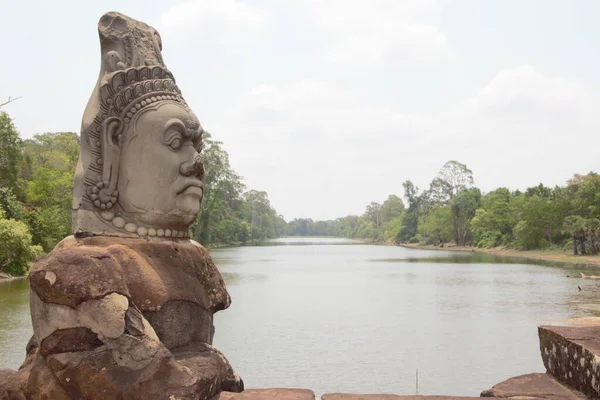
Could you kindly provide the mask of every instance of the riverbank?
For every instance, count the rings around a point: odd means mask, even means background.
[[[451,245],[446,245],[442,247],[430,245],[412,244],[400,244],[399,246],[408,248],[428,250],[438,250],[468,252],[481,252],[497,256],[521,258],[528,260],[537,260],[559,262],[567,263],[584,266],[600,267],[600,256],[596,255],[575,256],[564,251],[560,250],[520,250],[504,248],[499,247],[486,249],[486,248],[467,247]]]
[[[14,276],[10,275],[2,272],[0,272],[0,282],[3,282],[18,279],[22,278],[24,277]]]

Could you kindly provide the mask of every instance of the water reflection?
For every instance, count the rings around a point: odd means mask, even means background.
[[[268,276],[265,274],[247,274],[243,275],[238,273],[227,272],[223,272],[222,274],[224,281],[227,286],[232,285],[239,284],[247,282],[260,281],[268,280]]]
[[[25,346],[32,334],[31,321],[29,311],[29,282],[25,279],[15,279],[17,280],[0,281],[0,368],[18,368],[25,358]]]
[[[502,256],[479,252],[469,252],[443,251],[435,250],[423,255],[422,254],[410,257],[400,258],[386,258],[372,259],[369,261],[378,262],[407,263],[428,263],[451,264],[499,264],[536,265],[552,267],[557,267],[572,271],[586,270],[586,275],[592,275],[595,273],[600,273],[600,267],[592,266],[583,263],[581,264],[549,260],[527,259],[516,256]]]
[[[367,244],[363,241],[343,238],[331,237],[287,237],[281,238],[267,240],[260,243],[260,246],[299,246],[332,245],[356,245]]]
[[[339,246],[335,243],[313,243],[311,238],[295,243],[286,243],[289,239],[264,247],[248,247],[213,250],[211,254],[224,273],[232,274],[229,289],[233,299],[230,309],[216,315],[215,345],[225,352],[249,387],[282,386],[311,387],[318,394],[329,391],[388,392],[409,394],[414,392],[414,371],[419,367],[421,392],[427,394],[478,395],[480,391],[511,376],[544,370],[540,359],[537,329],[538,323],[589,314],[589,309],[576,306],[582,302],[592,302],[600,293],[587,292],[590,301],[580,297],[594,281],[566,278],[578,267],[541,262],[536,265],[517,259],[478,253],[418,250],[364,244]],[[582,293],[576,289],[581,280]]]
[[[530,262],[485,254],[419,250],[363,244],[355,245],[345,240],[313,238],[296,241],[286,238],[269,245],[212,249],[211,253],[224,278],[233,301],[230,308],[215,315],[215,345],[226,354],[249,388],[281,386],[311,387],[319,394],[332,391],[414,393],[414,373],[419,368],[420,393],[478,396],[480,391],[512,376],[544,370],[539,353],[537,327],[540,323],[599,313],[600,281],[565,277],[583,271],[588,275],[600,273],[574,266],[560,266],[556,263]],[[24,349],[31,333],[27,280],[0,283],[0,367],[17,368],[24,359]]]

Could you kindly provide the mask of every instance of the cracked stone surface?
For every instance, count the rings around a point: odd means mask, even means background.
[[[539,326],[540,347],[543,361],[548,373],[558,381],[593,398],[600,398],[600,326]]]
[[[478,399],[475,397],[443,396],[406,396],[382,394],[353,394],[334,393],[330,394],[326,394],[321,397],[322,400],[425,400],[429,399],[434,400],[467,400]]]
[[[163,60],[161,36],[153,27],[117,12],[109,12],[101,16],[98,25],[101,58],[99,75],[82,117],[80,156],[75,173],[72,227],[75,237],[66,238],[49,254],[34,265],[29,274],[31,311],[34,336],[27,348],[27,357],[19,371],[0,371],[0,400],[48,400],[52,399],[111,400],[143,400],[152,399],[207,400],[223,390],[238,392],[243,390],[243,383],[223,354],[211,346],[214,333],[213,314],[228,307],[231,301],[221,276],[207,250],[190,239],[189,228],[198,214],[203,193],[204,166],[200,155],[203,129],[199,120],[187,104]]]
[[[30,275],[31,290],[30,294],[34,336],[27,347],[28,356],[20,371],[0,371],[0,400],[59,399],[114,399],[141,400],[159,398],[206,400],[222,391],[239,392],[243,390],[243,381],[234,371],[226,357],[211,345],[214,332],[213,313],[230,305],[230,299],[221,276],[206,250],[196,243],[168,242],[149,242],[138,239],[93,237],[81,239],[68,238],[44,259],[35,265]]]
[[[213,400],[315,400],[315,395],[311,390],[301,389],[269,388],[271,389],[250,389],[240,393],[223,392]]]
[[[513,399],[553,399],[578,400],[587,398],[582,394],[568,388],[556,381],[550,374],[534,373],[511,378],[496,385],[490,389],[482,392],[480,397],[489,397]]]

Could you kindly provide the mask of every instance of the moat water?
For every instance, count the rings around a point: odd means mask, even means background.
[[[347,392],[415,394],[417,369],[419,394],[478,395],[481,391],[507,378],[520,374],[544,371],[539,352],[537,325],[573,317],[592,315],[600,302],[600,282],[566,277],[581,272],[600,275],[599,271],[574,266],[538,265],[476,253],[419,250],[363,244],[343,239],[294,238],[275,240],[264,246],[217,249],[210,251],[224,278],[233,302],[231,307],[215,316],[215,346],[224,352],[248,388],[271,387],[297,387],[313,389],[317,394],[334,391]],[[0,368],[17,368],[23,360],[25,346],[32,332],[29,313],[27,280],[0,282]]]

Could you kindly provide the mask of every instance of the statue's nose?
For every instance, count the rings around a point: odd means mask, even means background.
[[[200,179],[204,179],[204,168],[201,155],[197,153],[194,158],[191,162],[185,162],[180,165],[180,173],[184,176],[195,176]]]

